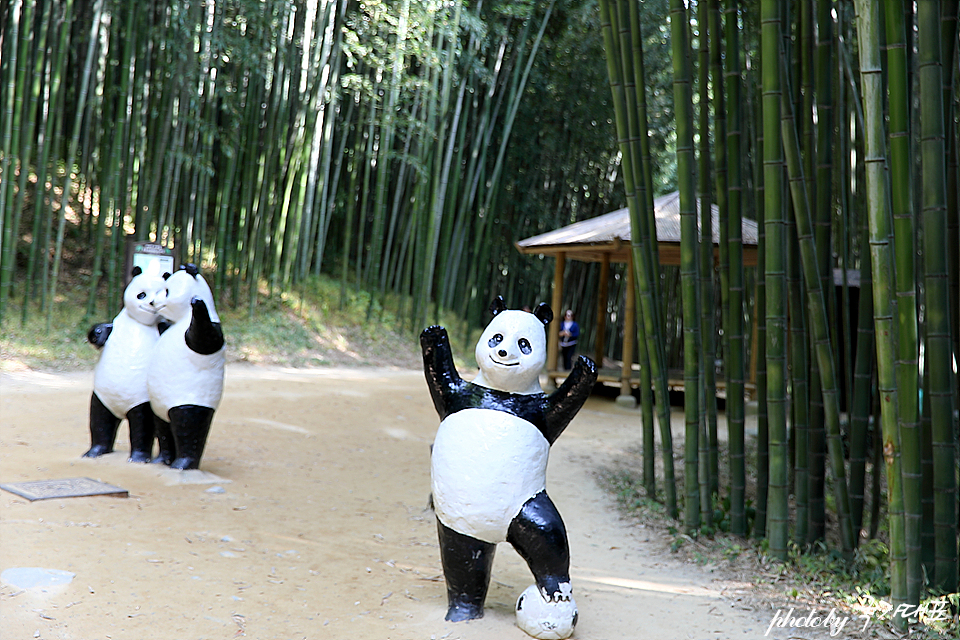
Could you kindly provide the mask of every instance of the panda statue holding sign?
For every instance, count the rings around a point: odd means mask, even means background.
[[[541,304],[533,313],[507,309],[499,296],[489,308],[494,316],[477,343],[475,354],[480,370],[473,382],[463,381],[456,370],[446,330],[438,325],[426,328],[420,337],[427,383],[441,421],[432,449],[432,494],[438,520],[441,560],[447,587],[449,622],[482,618],[497,542],[509,541],[529,565],[536,582],[521,595],[516,605],[517,623],[526,633],[541,639],[569,638],[578,618],[569,575],[569,546],[562,518],[544,489],[549,449],[586,401],[597,379],[597,365],[582,355],[561,387],[548,396],[542,390],[538,379],[546,359],[545,327],[554,317],[549,305]]]
[[[187,264],[171,275],[165,273],[165,286],[160,289],[153,302],[156,309],[171,324],[163,332],[153,352],[147,379],[150,403],[157,418],[156,423],[160,452],[155,460],[181,470],[198,468],[215,411],[219,405],[223,390],[225,358],[224,339],[211,290],[194,264]]]
[[[123,418],[128,420],[131,449],[129,462],[147,462],[151,459],[154,436],[154,416],[150,405],[147,384],[147,373],[153,350],[160,337],[158,325],[160,317],[152,303],[158,290],[163,289],[164,281],[159,275],[149,275],[136,266],[132,272],[132,278],[124,292],[124,307],[111,323],[101,323],[93,326],[88,333],[88,341],[101,351],[94,373],[94,389],[91,397],[89,426],[92,444],[82,457],[95,458],[113,451],[118,427]]]

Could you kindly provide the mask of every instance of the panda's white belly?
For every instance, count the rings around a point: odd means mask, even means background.
[[[190,323],[189,318],[170,327],[161,337],[155,349],[148,373],[148,384],[151,406],[155,414],[164,420],[169,422],[169,410],[176,406],[195,405],[217,409],[223,390],[225,355],[224,348],[211,355],[202,355],[190,350],[185,341],[185,335]]]
[[[134,320],[124,311],[114,319],[113,326],[96,366],[94,376],[94,391],[103,404],[118,418],[123,418],[130,409],[148,401],[147,374],[149,363],[159,336],[157,326],[148,326]]]
[[[447,527],[487,542],[496,543],[505,540],[508,527],[525,502],[545,488],[545,477],[550,445],[537,428],[527,421],[507,413],[488,409],[466,409],[449,415],[440,424],[432,450],[432,486],[434,505],[439,518]]]

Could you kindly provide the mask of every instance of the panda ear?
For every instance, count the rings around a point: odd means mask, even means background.
[[[497,296],[491,303],[489,310],[494,317],[507,308],[503,299],[502,296]]]
[[[168,272],[165,272],[162,277],[165,281],[169,279],[171,276],[172,275]]]
[[[534,315],[546,326],[554,319],[554,315],[550,306],[546,303],[540,303],[534,311]]]
[[[192,263],[188,263],[180,268],[185,269],[187,273],[193,277],[195,277],[198,275],[199,271],[198,267]]]
[[[134,266],[131,273],[132,277],[135,277],[143,273],[143,272],[140,266]]]

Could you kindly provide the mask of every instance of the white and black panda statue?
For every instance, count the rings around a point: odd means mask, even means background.
[[[549,305],[541,304],[533,313],[507,309],[499,296],[489,308],[494,316],[481,335],[474,352],[480,371],[472,382],[463,381],[456,370],[446,330],[438,325],[426,328],[420,337],[427,383],[441,421],[432,449],[432,495],[437,517],[442,564],[448,593],[447,621],[460,621],[482,617],[497,542],[509,541],[527,563],[537,582],[519,598],[516,610],[518,627],[537,638],[568,638],[578,618],[569,575],[569,549],[564,522],[544,488],[549,449],[588,398],[597,379],[597,365],[582,355],[562,385],[550,395],[545,395],[538,380],[546,359],[545,327],[554,317]],[[531,602],[531,591],[539,601]]]
[[[147,385],[147,372],[153,349],[161,336],[158,327],[160,317],[151,303],[164,282],[160,276],[144,274],[139,266],[132,270],[132,278],[124,292],[124,307],[112,322],[93,325],[88,334],[88,341],[102,351],[94,372],[94,389],[91,397],[89,426],[92,444],[82,457],[94,458],[112,452],[119,424],[125,417],[128,421],[131,449],[129,462],[150,462],[154,436],[154,416],[150,406]]]
[[[153,353],[147,379],[150,403],[156,416],[156,428],[160,451],[155,461],[181,470],[198,468],[214,415],[223,393],[225,356],[224,339],[211,290],[194,264],[187,264],[171,275],[166,276],[165,285],[158,293],[153,303],[160,314],[171,323],[162,333]]]

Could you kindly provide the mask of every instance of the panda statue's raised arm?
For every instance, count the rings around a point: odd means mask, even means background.
[[[497,542],[509,541],[529,565],[536,581],[517,601],[517,623],[524,631],[537,638],[568,638],[578,618],[569,577],[569,549],[563,520],[544,489],[549,449],[589,397],[597,378],[597,365],[582,355],[562,385],[549,396],[543,392],[538,379],[546,360],[546,326],[554,316],[548,305],[542,303],[533,313],[507,309],[499,296],[490,307],[493,317],[477,343],[475,354],[480,371],[471,383],[462,379],[456,370],[446,329],[431,325],[420,336],[427,385],[441,421],[431,453],[431,484],[448,597],[447,620],[458,621],[482,617]]]

